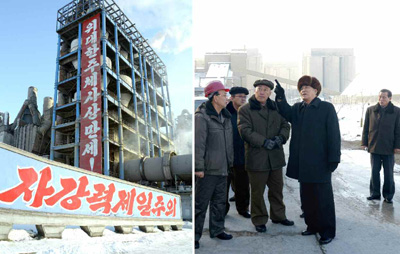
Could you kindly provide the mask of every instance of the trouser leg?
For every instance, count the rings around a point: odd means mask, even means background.
[[[269,189],[268,192],[268,198],[270,205],[270,214],[271,220],[278,221],[284,220],[286,219],[285,210],[285,206],[283,200],[283,180],[282,169],[278,169],[280,170],[271,170],[267,181],[267,185]]]
[[[315,184],[311,183],[300,183],[302,191],[301,192],[301,199],[304,211],[304,215],[305,223],[307,226],[307,230],[310,231],[317,232],[319,231],[318,224],[318,215],[317,211],[318,201],[316,197]]]
[[[382,155],[383,166],[384,170],[384,183],[382,193],[383,197],[390,200],[393,198],[395,191],[395,185],[393,173],[394,165],[394,155]]]
[[[214,191],[211,198],[210,203],[209,225],[210,231],[210,237],[214,237],[223,232],[224,230],[225,215],[226,203],[226,189],[227,181],[226,176],[216,176],[217,178]]]
[[[321,237],[328,238],[334,238],[336,234],[336,222],[335,209],[333,191],[331,183],[321,183],[316,185],[316,193],[318,204],[318,220],[319,232]]]
[[[381,157],[380,155],[371,153],[370,157],[371,159],[371,168],[372,168],[370,184],[370,195],[374,197],[379,197],[381,196],[380,187],[380,179],[381,161]]]
[[[265,187],[266,183],[268,179],[269,172],[263,171],[265,172],[256,172],[248,172],[250,182],[251,190],[251,219],[253,224],[257,226],[266,224],[269,218],[267,209],[265,205],[264,195]]]
[[[239,213],[247,212],[249,209],[250,189],[249,184],[249,180],[248,175],[243,164],[239,166],[235,166],[233,169],[235,182],[234,181],[235,189],[235,196],[236,208]]]
[[[225,215],[227,214],[230,208],[229,199],[229,190],[232,183],[233,175],[233,173],[228,173],[228,176],[226,177],[227,181],[226,190],[226,199],[225,203],[226,201],[225,208]]]
[[[202,235],[207,208],[209,204],[215,188],[215,176],[204,175],[204,178],[197,178],[195,186],[195,241],[199,241]]]
[[[300,194],[300,202],[301,206],[301,210],[304,214],[304,211],[301,197],[302,193],[302,186],[303,185],[299,184],[300,186],[299,190]]]

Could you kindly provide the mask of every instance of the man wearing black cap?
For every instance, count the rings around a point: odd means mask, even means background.
[[[229,177],[234,188],[235,196],[236,208],[239,214],[246,218],[250,218],[249,207],[250,192],[249,191],[249,181],[247,173],[245,170],[245,153],[244,142],[240,136],[238,131],[237,122],[237,112],[240,106],[246,103],[246,99],[249,92],[246,88],[242,87],[232,87],[229,92],[231,96],[230,101],[226,108],[232,115],[231,119],[233,131],[234,158],[233,169],[233,176],[228,177],[228,194],[229,192]],[[227,211],[229,208],[229,204],[227,200]]]
[[[306,75],[299,79],[298,84],[298,90],[303,101],[292,106],[287,103],[283,88],[279,84],[276,79],[277,85],[275,89],[277,104],[281,114],[292,124],[292,137],[290,143],[290,151],[289,160],[287,168],[287,176],[291,178],[296,179],[300,182],[301,190],[301,198],[307,229],[301,233],[305,236],[310,235],[320,234],[319,244],[325,244],[330,243],[335,236],[336,230],[335,210],[333,193],[331,179],[331,174],[337,167],[340,160],[341,150],[341,140],[338,119],[334,106],[328,102],[322,101],[317,97],[321,91],[321,85],[317,78]]]
[[[269,188],[268,193],[268,197],[270,205],[270,217],[273,223],[279,223],[286,226],[290,226],[294,225],[293,221],[287,220],[285,212],[285,206],[283,202],[283,180],[282,167],[286,165],[282,144],[284,144],[289,137],[290,127],[286,120],[278,113],[275,102],[269,98],[274,85],[271,81],[263,79],[264,80],[257,80],[254,84],[255,90],[255,94],[250,98],[248,103],[239,108],[239,115],[238,126],[239,132],[245,143],[245,168],[248,173],[251,187],[251,220],[258,232],[265,232],[267,222],[269,217],[264,198],[265,184]]]

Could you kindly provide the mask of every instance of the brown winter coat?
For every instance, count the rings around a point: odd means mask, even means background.
[[[368,147],[368,152],[383,155],[390,155],[394,154],[394,149],[400,149],[400,109],[390,102],[382,115],[381,111],[381,107],[379,103],[375,105],[368,108],[365,117],[362,139],[362,145]]]
[[[247,171],[263,171],[279,169],[286,165],[283,149],[282,147],[269,150],[263,147],[265,139],[272,139],[276,136],[281,136],[284,144],[289,137],[290,126],[287,122],[277,111],[275,102],[269,99],[267,101],[266,106],[262,107],[253,94],[248,103],[239,108],[238,117],[238,127],[240,135],[245,142],[245,167]]]

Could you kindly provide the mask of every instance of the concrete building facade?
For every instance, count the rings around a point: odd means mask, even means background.
[[[252,90],[252,85],[258,77],[248,75],[247,71],[249,70],[263,73],[263,61],[262,56],[258,51],[258,49],[233,49],[226,52],[210,52],[205,54],[203,59],[195,59],[195,90],[202,90],[207,82],[216,79],[220,79],[227,87],[236,86],[242,86]],[[219,73],[219,75],[215,75],[215,72],[211,69],[215,68],[215,65],[229,65],[229,72]],[[195,96],[199,96],[198,92]]]
[[[355,61],[354,50],[350,48],[313,48],[311,52],[303,57],[303,75],[311,75],[317,77],[321,82],[323,87],[331,91],[340,93],[352,82],[355,77]]]

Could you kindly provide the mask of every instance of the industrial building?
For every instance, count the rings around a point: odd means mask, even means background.
[[[311,75],[319,79],[325,89],[335,92],[338,94],[344,91],[347,86],[353,81],[356,75],[355,70],[355,61],[354,50],[350,48],[314,48],[303,57],[303,75]]]
[[[124,161],[145,157],[162,157],[165,151],[174,151],[173,136],[173,129],[166,68],[164,64],[135,26],[112,0],[92,0],[80,1],[74,0],[59,10],[57,17],[58,48],[54,96],[54,103],[51,139],[50,159],[124,179]],[[97,155],[91,157],[97,167],[90,168],[82,155],[90,143],[97,142],[98,147],[90,147],[88,151],[97,150]],[[82,121],[93,115],[99,115],[88,124]],[[92,137],[88,142],[85,129],[92,129]],[[92,87],[87,93],[83,91],[86,86]],[[88,100],[91,104],[85,105]]]

